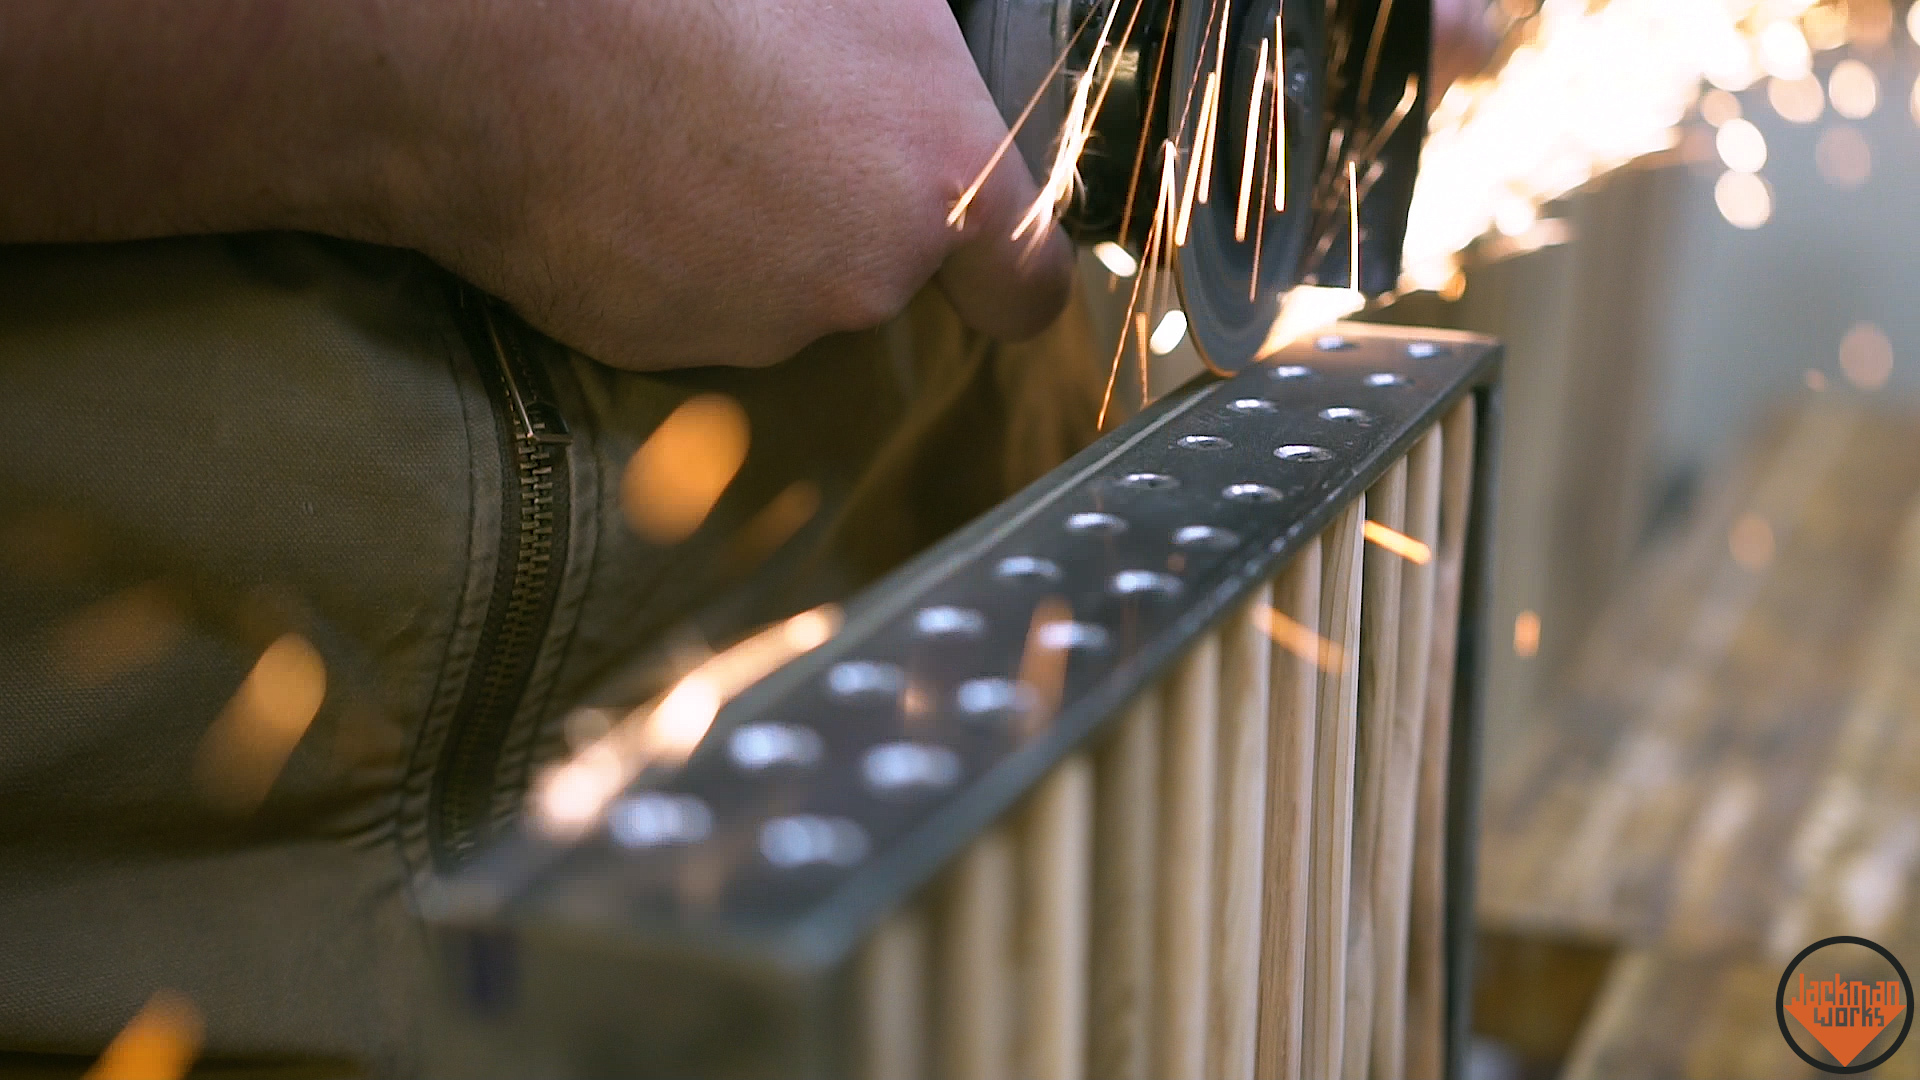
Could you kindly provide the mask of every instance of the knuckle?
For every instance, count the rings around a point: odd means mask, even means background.
[[[903,311],[931,272],[931,268],[922,271],[918,264],[924,260],[907,255],[889,258],[883,253],[869,252],[855,263],[826,270],[830,278],[825,313],[828,333],[870,329],[887,322]]]

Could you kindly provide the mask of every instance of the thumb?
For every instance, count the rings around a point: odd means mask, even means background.
[[[1073,279],[1073,245],[1053,220],[1052,207],[1041,208],[1040,217],[1016,239],[1013,234],[1039,198],[1039,191],[1018,148],[1007,147],[967,202],[959,220],[953,225],[958,237],[935,278],[966,324],[992,337],[1015,341],[1040,333],[1057,317],[1068,299]],[[978,168],[984,167],[1005,139],[1007,130],[982,83],[979,90],[980,108],[968,110],[975,119],[968,144],[978,148]]]

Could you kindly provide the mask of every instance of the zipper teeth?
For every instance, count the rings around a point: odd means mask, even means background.
[[[565,427],[552,431],[542,409],[530,409],[522,388],[535,385],[530,368],[516,365],[517,355],[502,343],[500,329],[484,301],[477,302],[486,327],[484,355],[490,355],[497,370],[489,373],[504,434],[512,437],[513,476],[502,496],[512,507],[503,506],[503,548],[490,611],[459,711],[451,728],[432,803],[432,833],[435,857],[443,866],[456,864],[485,839],[493,814],[501,751],[510,736],[544,636],[557,580],[556,559],[563,543],[559,510],[565,475]]]

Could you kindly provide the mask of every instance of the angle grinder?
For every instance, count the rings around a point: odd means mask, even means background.
[[[1394,290],[1428,107],[1426,82],[1431,32],[1431,0],[951,0],[971,50],[1028,166],[1043,184],[1072,129],[1087,133],[1078,155],[1076,188],[1061,222],[1078,243],[1116,242],[1138,258],[1160,251],[1199,353],[1211,368],[1229,374],[1256,358],[1289,290],[1299,285],[1350,288],[1372,298]],[[1258,199],[1236,194],[1256,167],[1265,181]],[[1349,222],[1357,217],[1359,266],[1355,272]],[[1196,198],[1185,190],[1194,185],[1212,197]]]

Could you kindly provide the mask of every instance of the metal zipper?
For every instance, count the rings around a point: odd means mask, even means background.
[[[555,403],[542,366],[521,348],[519,339],[493,302],[462,286],[458,304],[469,347],[489,388],[500,434],[502,495],[499,555],[494,586],[468,678],[433,779],[428,812],[429,839],[435,865],[444,870],[458,865],[491,834],[502,770],[501,754],[511,735],[547,630],[567,555],[570,490],[568,448],[573,438]]]

